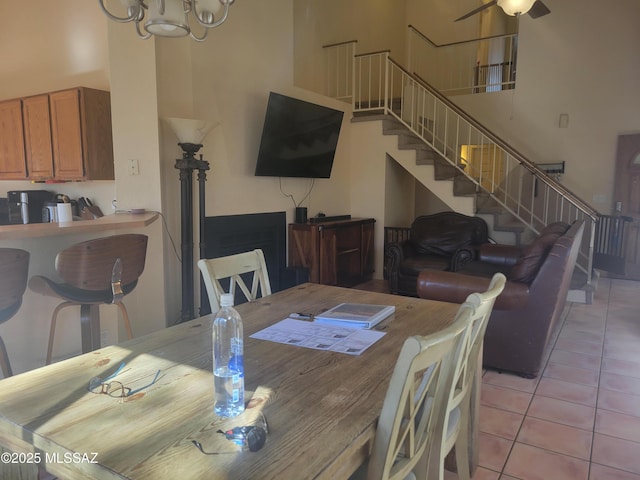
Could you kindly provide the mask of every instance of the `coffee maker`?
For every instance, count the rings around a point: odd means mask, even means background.
[[[18,224],[43,223],[43,216],[42,212],[45,202],[55,201],[55,193],[43,190],[25,190],[21,191],[11,191],[7,192],[8,215],[10,224]]]

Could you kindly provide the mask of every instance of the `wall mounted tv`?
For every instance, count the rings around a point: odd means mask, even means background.
[[[329,178],[331,172],[344,112],[272,92],[269,97],[255,172],[256,176],[296,177],[311,178]]]

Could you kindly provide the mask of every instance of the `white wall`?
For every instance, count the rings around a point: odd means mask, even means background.
[[[391,57],[403,62],[405,53],[405,1],[373,0],[294,0],[294,33],[293,42],[295,46],[294,54],[294,83],[307,89],[322,93],[326,92],[325,65],[323,46],[353,40],[359,41],[356,48],[357,53],[367,53],[379,50],[390,50]]]
[[[420,15],[426,15],[445,32],[456,27],[448,23],[467,8],[468,4],[431,0],[436,7],[419,14],[415,9],[418,0],[397,1],[271,0],[244,0],[233,5],[228,23],[210,33],[210,38],[201,45],[186,39],[140,41],[132,35],[133,26],[107,23],[96,2],[40,1],[23,4],[0,2],[0,52],[4,61],[0,69],[0,98],[5,99],[78,85],[112,89],[117,181],[97,185],[79,184],[68,188],[87,187],[109,201],[114,195],[121,206],[162,209],[172,233],[178,242],[178,181],[172,162],[181,154],[172,135],[158,120],[164,116],[196,116],[222,122],[205,140],[202,152],[212,165],[207,184],[207,215],[284,211],[292,221],[293,205],[280,191],[277,178],[254,178],[253,171],[268,92],[272,90],[339,108],[343,105],[291,86],[318,74],[318,62],[304,63],[304,48],[313,47],[310,57],[318,56],[316,46],[355,38],[362,33],[361,51],[390,48],[401,53],[405,40],[391,40],[391,32],[404,32],[408,23],[419,26]],[[634,21],[640,7],[634,0],[615,0],[614,5],[573,0],[544,0],[553,13],[538,20],[522,19],[518,90],[495,95],[499,104],[486,104],[487,95],[461,99],[466,109],[537,161],[568,160],[564,183],[588,200],[605,197],[596,207],[608,209],[611,196],[616,135],[640,130],[637,114],[640,100],[636,92],[640,61],[635,51],[640,35]],[[329,215],[348,213],[376,218],[376,243],[381,250],[384,219],[398,214],[387,207],[392,189],[384,176],[390,172],[386,157],[368,157],[369,138],[354,138],[346,112],[332,179],[317,181],[307,206],[311,215],[321,210]],[[160,221],[143,231],[153,237],[146,272],[129,304],[146,332],[173,322],[179,313],[179,267]],[[22,312],[0,328],[18,372],[41,365],[46,345],[46,331],[52,305],[28,296]],[[76,239],[63,236],[43,246],[36,240],[21,243],[36,251],[32,273],[51,273],[54,253]],[[284,179],[282,189],[300,199],[310,184],[306,179]],[[140,177],[128,179],[121,169],[129,158],[140,159]],[[68,349],[76,348],[77,320],[69,318]],[[570,128],[561,130],[556,127],[558,113],[570,113]],[[72,10],[82,15],[81,25],[64,23]],[[91,40],[72,41],[78,30],[93,35]],[[95,50],[84,56],[77,53],[79,46],[86,52],[94,42]],[[116,322],[105,313],[107,326]],[[329,27],[313,18],[333,22]],[[149,298],[165,300],[150,305]],[[20,44],[20,56],[11,49]]]
[[[640,43],[640,32],[636,21],[640,16],[640,3],[633,0],[616,0],[612,2],[584,2],[576,0],[545,0],[552,13],[534,20],[525,15],[520,22],[517,87],[514,91],[454,98],[464,109],[537,163],[566,161],[566,172],[562,179],[563,184],[602,213],[607,214],[612,211],[617,135],[640,131],[640,97],[637,93],[640,64],[637,48]],[[564,112],[570,117],[568,128],[558,128],[559,117]]]
[[[81,86],[109,90],[109,70],[107,41],[107,20],[94,2],[79,2],[72,0],[62,0],[54,2],[40,0],[33,2],[0,2],[0,94],[0,101]],[[80,187],[74,183],[49,185],[33,184],[28,181],[1,181],[0,186],[0,196],[6,196],[6,192],[11,190],[40,189],[67,194],[73,198],[86,195],[106,212],[110,212],[114,191],[114,181],[83,182]]]

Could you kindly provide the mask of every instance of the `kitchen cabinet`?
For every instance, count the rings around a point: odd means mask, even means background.
[[[50,121],[49,96],[45,94],[23,99],[22,104],[22,112],[24,127],[24,136],[26,159],[28,178],[35,180],[42,180],[54,177],[53,162],[52,143]]]
[[[25,180],[114,180],[113,148],[109,92],[83,87],[43,94],[0,103],[0,179]]]
[[[53,155],[54,178],[66,180],[103,180],[114,179],[113,151],[109,92],[81,87],[49,94]]]
[[[374,218],[322,222],[318,223],[289,224],[289,267],[304,268],[308,269],[309,275],[309,281],[316,283],[345,286],[352,286],[370,278],[374,270]]]
[[[22,118],[21,101],[18,99],[0,102],[0,179],[9,180],[23,179],[27,176],[25,159],[24,136]]]

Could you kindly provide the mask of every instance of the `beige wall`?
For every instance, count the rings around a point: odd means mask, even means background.
[[[633,0],[617,0],[613,2],[584,2],[576,0],[564,0],[547,4],[553,13],[535,20],[527,16],[521,19],[519,44],[517,89],[496,94],[456,97],[456,101],[472,115],[537,163],[566,161],[566,172],[561,182],[603,214],[611,214],[617,135],[640,132],[640,97],[637,93],[640,64],[637,47],[640,43],[640,33],[636,20],[640,15],[640,3]],[[570,117],[568,128],[558,128],[559,117],[564,112]]]
[[[45,0],[37,0],[32,2],[0,2],[0,59],[0,100],[10,99],[80,86],[109,90],[108,46],[106,41],[107,20],[97,7],[97,2],[78,2],[74,0],[63,0],[52,2]],[[1,181],[0,186],[0,196],[5,196],[7,191],[40,188],[67,194],[73,197],[88,196],[105,211],[109,213],[114,193],[114,182],[108,181],[85,182],[81,187],[74,183],[50,186],[35,185],[25,181]]]
[[[213,31],[203,45],[184,39],[141,41],[132,34],[132,26],[107,22],[95,2],[41,0],[24,4],[0,2],[0,51],[4,60],[0,73],[0,98],[10,98],[79,85],[112,89],[117,181],[65,186],[81,193],[87,188],[100,196],[108,209],[112,197],[123,207],[161,208],[174,239],[179,242],[178,183],[173,161],[181,154],[174,138],[159,120],[165,116],[194,116],[222,123],[205,139],[202,154],[213,164],[207,184],[207,215],[285,211],[291,221],[294,204],[281,193],[277,179],[252,176],[268,94],[272,90],[340,108],[348,107],[292,86],[319,73],[317,62],[305,63],[301,51],[327,43],[355,39],[362,25],[361,51],[389,48],[402,53],[405,39],[391,40],[391,32],[403,32],[407,24],[421,25],[416,0],[398,1],[276,0],[246,0],[234,3],[228,23]],[[636,88],[640,60],[634,50],[640,39],[634,20],[640,7],[634,0],[616,0],[617,8],[609,9],[605,4],[548,0],[553,14],[538,20],[522,19],[518,90],[492,96],[498,106],[486,104],[487,96],[461,99],[474,116],[487,122],[499,135],[512,139],[515,146],[539,161],[567,160],[567,172],[562,181],[590,201],[595,197],[605,200],[593,205],[608,209],[612,185],[616,135],[639,130]],[[403,178],[384,155],[371,160],[368,136],[354,138],[347,110],[332,179],[316,181],[310,200],[302,204],[311,212],[377,217],[376,238],[380,250],[386,217],[395,221],[405,201],[392,200]],[[179,266],[160,221],[143,231],[153,237],[144,279],[127,304],[135,311],[142,333],[174,322],[179,314]],[[0,326],[17,372],[42,365],[51,304],[28,296],[19,316]],[[43,246],[36,240],[19,243],[35,251],[32,273],[51,273],[54,253],[76,239],[63,236]],[[452,28],[448,22],[461,12],[449,2],[430,0],[439,7],[429,9],[425,15],[444,32]],[[59,351],[72,354],[79,344],[76,316],[64,320],[69,335]],[[301,199],[310,185],[307,179],[282,179],[283,190]],[[140,177],[127,177],[123,169],[129,157],[140,160]],[[119,337],[112,314],[105,313],[105,324],[113,342]],[[558,113],[570,113],[570,128],[560,130],[556,126]],[[11,51],[11,45],[21,45],[20,56]],[[91,35],[78,42],[77,30]],[[338,15],[338,3],[347,10]],[[75,18],[74,25],[65,23],[67,18]]]
[[[365,53],[380,50],[390,50],[390,56],[399,61],[404,61],[405,49],[405,2],[384,0],[294,0],[294,80],[295,84],[314,91],[324,93],[326,84],[323,46],[353,40],[359,41],[356,48],[357,53]]]
[[[109,73],[106,19],[93,2],[79,2],[71,0],[52,2],[38,0],[33,2],[0,2],[0,59],[0,100],[14,98],[80,86],[109,90]],[[0,327],[0,333],[7,344],[14,372],[18,373],[44,364],[51,312],[58,302],[26,291],[20,312]],[[97,181],[48,185],[32,184],[26,181],[1,181],[0,196],[5,196],[7,191],[26,189],[45,189],[59,193],[65,193],[74,198],[85,196],[90,198],[107,213],[111,213],[111,202],[115,194],[115,181]],[[2,247],[22,248],[30,251],[30,275],[42,274],[55,277],[54,260],[56,253],[70,245],[89,238],[88,236],[62,235],[54,238],[0,242]],[[78,308],[64,309],[59,316],[59,334],[56,338],[55,355],[59,357],[79,351],[80,341]],[[111,308],[101,307],[103,337],[108,344],[118,341],[117,313]]]

